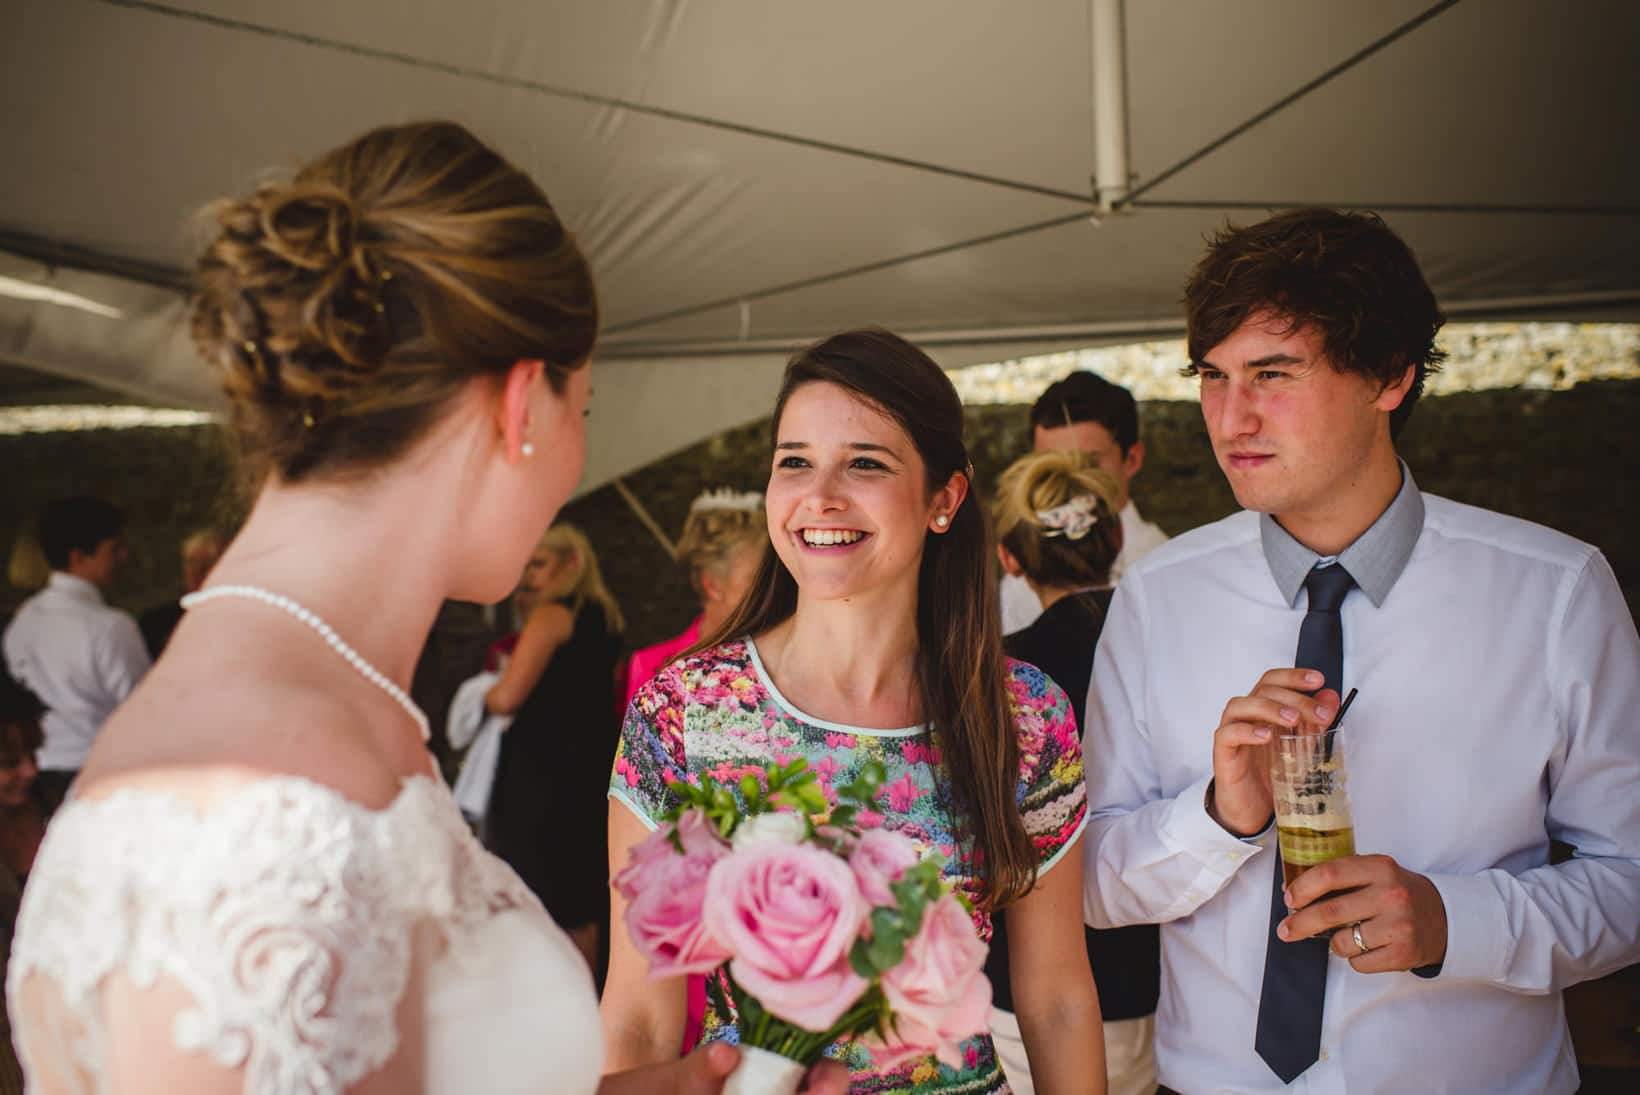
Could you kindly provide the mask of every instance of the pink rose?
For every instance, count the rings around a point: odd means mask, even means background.
[[[810,1031],[826,1031],[857,1001],[869,983],[853,971],[846,958],[867,913],[848,863],[812,845],[770,842],[737,851],[716,865],[707,883],[705,918],[707,928],[733,955],[730,974],[773,1015]]]
[[[922,1046],[951,1068],[962,1068],[961,1041],[985,1031],[991,1000],[991,985],[982,973],[988,947],[977,937],[971,917],[955,897],[948,894],[929,906],[919,931],[907,944],[904,960],[882,977],[883,992],[894,1014],[899,1042]]]
[[[626,925],[636,946],[650,959],[652,979],[712,971],[731,956],[706,930],[703,913],[708,880],[714,864],[729,854],[729,848],[698,810],[684,814],[675,828],[685,853],[679,855],[669,839],[673,826],[663,826],[634,848],[628,866],[616,875],[612,883],[628,901]]]
[[[864,832],[848,859],[862,896],[871,906],[894,906],[896,902],[889,885],[899,880],[906,869],[914,865],[920,859],[915,844],[903,835],[883,829],[875,829]]]

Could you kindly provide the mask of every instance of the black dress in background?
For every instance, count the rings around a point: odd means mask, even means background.
[[[1003,639],[1008,656],[1037,666],[1067,693],[1079,730],[1083,725],[1095,651],[1112,596],[1110,589],[1069,595],[1052,604],[1032,625]],[[1159,928],[1152,924],[1105,930],[1085,929],[1088,955],[1095,976],[1103,1021],[1140,1018],[1155,1013],[1159,998]],[[986,972],[992,983],[994,1007],[1013,1012],[1004,912],[994,916],[994,931]],[[1090,769],[1102,762],[1100,757],[1084,756],[1084,766]]]
[[[577,613],[570,638],[557,650],[504,734],[484,833],[486,845],[516,871],[562,928],[574,929],[607,916],[607,785],[619,735],[614,677],[621,647],[619,634],[610,632],[602,607],[589,601]]]

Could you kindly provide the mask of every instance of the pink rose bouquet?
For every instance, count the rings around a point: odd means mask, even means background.
[[[967,906],[942,879],[940,856],[922,857],[908,837],[860,824],[885,788],[883,766],[869,763],[855,782],[837,789],[838,805],[831,806],[804,759],[786,765],[743,774],[733,788],[706,776],[699,785],[675,780],[670,786],[677,803],[661,826],[631,853],[629,864],[611,880],[627,901],[627,929],[657,978],[710,971],[724,964],[739,1019],[740,1044],[787,1058],[799,1074],[836,1042],[861,1040],[883,1067],[931,1055],[960,1068],[959,1042],[984,1031],[992,992],[982,970],[988,949],[975,933]]]

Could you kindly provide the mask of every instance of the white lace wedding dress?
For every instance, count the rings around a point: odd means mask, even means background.
[[[249,784],[204,814],[172,793],[126,788],[96,800],[72,800],[56,815],[28,880],[11,957],[7,993],[20,1055],[32,1084],[48,1073],[87,1093],[106,1089],[111,1045],[102,1007],[110,974],[142,991],[165,981],[182,988],[190,999],[169,1024],[175,1047],[242,1072],[249,1095],[341,1093],[393,1058],[401,1039],[398,1014],[416,962],[420,962],[423,1068],[427,1093],[593,1092],[603,1057],[596,1001],[586,964],[519,879],[472,838],[442,783],[420,776],[408,779],[389,808],[372,811],[304,778],[277,777]]]

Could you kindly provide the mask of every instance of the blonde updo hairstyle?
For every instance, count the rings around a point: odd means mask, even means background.
[[[542,360],[551,389],[561,394],[569,372],[586,364],[599,322],[596,294],[588,265],[539,186],[460,126],[446,121],[378,128],[322,156],[285,181],[268,182],[243,199],[219,201],[206,211],[215,232],[198,263],[191,331],[204,356],[220,368],[240,449],[253,483],[270,471],[284,482],[367,471],[393,461],[425,433],[452,397],[474,378],[502,379],[519,360]]]
[[[1122,544],[1122,532],[1116,509],[1120,488],[1115,478],[1077,451],[1051,450],[1029,454],[1013,462],[1000,477],[993,506],[999,543],[1015,556],[1028,579],[1044,589],[1080,589],[1107,585]],[[1076,540],[1052,533],[1038,515],[1084,496],[1094,497],[1096,521],[1087,534]]]
[[[705,596],[700,577],[709,573],[716,578],[725,578],[736,555],[745,545],[762,543],[768,538],[766,518],[763,507],[696,505],[686,517],[682,533],[675,547],[676,557],[687,571],[696,594]]]

